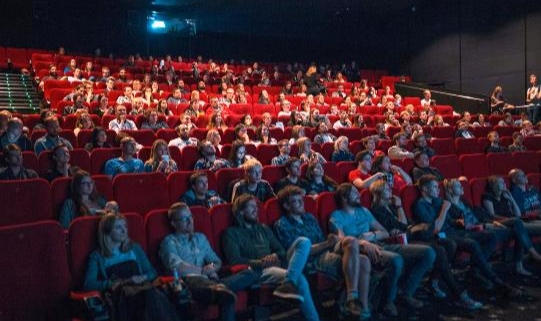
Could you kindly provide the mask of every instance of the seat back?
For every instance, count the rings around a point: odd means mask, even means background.
[[[45,179],[37,179],[10,181],[4,181],[0,182],[0,203],[2,207],[0,218],[0,226],[15,224],[27,223],[54,219],[55,217],[52,212],[51,193],[49,184]]]
[[[0,313],[2,320],[34,321],[49,320],[61,320],[66,319],[67,293],[68,295],[71,280],[68,266],[64,231],[58,222],[49,221],[5,227],[0,227],[0,255],[3,259],[0,265],[0,284],[2,284],[2,291],[0,291]]]
[[[513,160],[512,153],[490,153],[486,155],[486,159],[488,164],[489,170],[491,174],[503,175],[506,176],[509,172],[509,171],[515,167]]]
[[[334,196],[334,193],[330,192],[322,192],[318,197],[316,201],[317,215],[318,220],[325,234],[329,233],[329,219],[332,212],[337,209],[337,207]]]
[[[448,179],[453,178],[457,178],[462,175],[462,172],[459,163],[458,157],[455,155],[435,155],[431,160],[432,166],[436,167],[441,172],[444,177]]]
[[[153,173],[129,174],[120,174],[115,176],[113,180],[113,185],[114,199],[118,202],[120,209],[124,212],[136,212],[143,215],[153,209],[166,208],[169,206],[169,196],[166,178],[162,173],[155,172]]]
[[[120,157],[122,150],[119,148],[98,148],[100,149],[95,149],[91,151],[90,158],[90,170],[92,175],[102,174],[104,170],[105,163],[111,159]]]
[[[488,168],[488,163],[487,165],[485,154],[467,154],[459,156],[459,160],[462,170],[463,175],[469,179],[477,177],[488,177],[490,174]]]

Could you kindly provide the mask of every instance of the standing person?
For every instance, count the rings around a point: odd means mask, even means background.
[[[194,231],[194,222],[191,211],[187,204],[181,203],[175,203],[168,209],[168,218],[174,232],[166,236],[161,243],[159,252],[161,260],[170,275],[179,275],[185,282],[195,300],[220,306],[221,321],[235,321],[235,302],[237,297],[234,292],[242,290],[256,281],[258,277],[254,271],[249,269],[225,278],[220,279],[218,273],[222,265],[221,261],[210,245],[205,235]]]
[[[257,198],[251,195],[242,195],[233,202],[233,211],[234,226],[227,228],[223,236],[224,253],[229,264],[246,264],[260,274],[259,282],[263,284],[279,284],[272,294],[278,297],[300,303],[300,309],[306,321],[320,321],[319,316],[312,299],[308,282],[302,272],[306,264],[312,244],[308,238],[298,237],[286,251],[270,228],[260,223],[258,217],[258,205]]]
[[[354,237],[345,237],[341,239],[336,234],[330,234],[325,238],[317,220],[312,214],[305,211],[303,198],[305,191],[296,186],[287,186],[278,193],[278,200],[283,214],[274,226],[278,238],[285,248],[289,248],[298,237],[307,237],[312,244],[306,270],[311,271],[319,271],[334,278],[344,278],[346,285],[347,300],[341,307],[341,312],[346,315],[360,316],[360,320],[368,320],[371,316],[368,299],[371,265],[367,256],[359,253],[359,245]]]
[[[115,320],[122,321],[148,321],[152,320],[173,321],[180,320],[175,309],[164,294],[153,287],[150,283],[157,278],[157,274],[145,254],[141,246],[130,239],[128,235],[128,226],[126,218],[120,214],[110,214],[102,217],[98,227],[98,248],[90,254],[87,270],[85,276],[84,287],[85,291],[96,291],[112,293]]]
[[[318,95],[322,90],[322,89],[318,83],[317,76],[317,69],[315,65],[311,65],[303,76],[302,79],[302,83],[306,86],[308,95]]]
[[[501,86],[497,85],[493,90],[490,97],[490,109],[492,114],[503,114],[503,113],[515,108],[515,106],[508,103],[506,101],[502,94],[503,90]]]
[[[409,223],[404,211],[400,197],[392,195],[391,190],[386,182],[380,180],[373,183],[370,187],[370,191],[372,198],[372,211],[375,217],[391,235],[406,234],[410,242],[414,241],[431,246],[434,250],[436,254],[435,264],[431,277],[432,290],[435,297],[444,298],[448,295],[440,289],[438,282],[439,278],[443,280],[452,293],[453,298],[458,305],[468,309],[475,310],[481,308],[482,304],[470,298],[466,290],[460,290],[452,273],[449,259],[454,257],[456,248],[456,244],[452,240],[448,239],[439,240],[435,239],[427,240],[417,240],[408,233],[408,227]]]
[[[400,244],[380,245],[379,241],[389,237],[389,233],[374,217],[370,211],[360,205],[360,195],[357,189],[352,184],[344,183],[339,186],[335,194],[335,199],[338,209],[331,213],[329,224],[331,231],[341,237],[351,236],[358,239],[361,252],[369,257],[373,267],[380,270],[384,270],[387,278],[385,283],[384,312],[387,316],[397,316],[398,312],[395,303],[398,292],[398,283],[403,270],[406,277],[400,298],[403,303],[412,308],[419,309],[424,306],[423,302],[416,299],[413,296],[425,273],[432,267],[436,254],[432,248],[422,245],[406,245]]]
[[[526,104],[533,105],[528,108],[528,116],[531,121],[536,125],[541,119],[541,92],[540,87],[537,82],[537,77],[535,74],[531,74],[529,78],[530,87],[527,89],[526,96]]]

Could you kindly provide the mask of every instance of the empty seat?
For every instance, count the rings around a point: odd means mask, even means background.
[[[527,174],[531,173],[535,173],[539,172],[539,163],[537,159],[537,155],[535,151],[526,151],[524,152],[516,152],[512,153],[512,157],[514,165],[519,168],[523,170]]]
[[[2,204],[2,209],[0,217],[0,226],[14,224],[19,224],[54,219],[55,217],[52,212],[51,193],[49,183],[43,179],[33,179],[29,180],[5,181],[0,182],[0,204]]]
[[[153,209],[166,208],[169,206],[169,198],[166,177],[161,173],[156,173],[128,174],[119,174],[114,177],[113,184],[114,197],[118,204],[122,212],[136,212],[142,215]]]
[[[453,138],[454,136],[454,131],[455,133],[454,127],[448,126],[444,127],[433,127],[432,130],[432,136],[435,138]]]
[[[330,215],[333,211],[337,209],[337,207],[334,196],[334,193],[330,192],[324,192],[319,194],[316,200],[317,216],[319,222],[325,234],[327,234],[329,230],[328,222],[329,222]]]
[[[455,154],[455,150],[454,139],[452,138],[434,138],[430,140],[430,146],[436,151],[436,155],[444,155]]]
[[[484,153],[484,150],[481,148],[477,139],[457,138],[455,140],[455,148],[456,152],[460,155],[465,154],[469,154]]]
[[[39,222],[35,223],[0,228],[0,255],[3,259],[0,265],[0,283],[2,287],[0,294],[0,313],[2,320],[34,321],[57,320],[66,320],[69,288],[71,280],[68,266],[64,231],[58,222]],[[84,273],[86,267],[80,270]]]
[[[134,138],[136,142],[144,146],[152,146],[153,143],[156,139],[155,133],[151,130],[124,130],[122,131],[126,133],[130,136]]]
[[[101,148],[99,149],[94,149],[90,154],[90,171],[92,175],[101,174],[103,173],[104,167],[106,162],[111,159],[120,157],[122,152],[120,148]]]
[[[503,175],[507,175],[510,170],[516,167],[513,161],[512,154],[510,153],[490,153],[485,156],[488,164],[490,174]]]
[[[488,163],[487,165],[485,154],[468,154],[464,155],[460,155],[459,160],[463,175],[469,179],[477,177],[488,177],[490,174],[488,168]]]
[[[462,173],[458,157],[455,155],[435,155],[431,160],[431,165],[439,169],[443,176],[448,179],[453,178],[457,178],[463,175]]]
[[[262,179],[267,180],[272,187],[274,187],[275,183],[282,178],[286,176],[287,176],[287,172],[284,166],[280,166],[266,165],[267,166],[263,166],[262,175]]]
[[[524,142],[524,144],[528,150],[533,151],[537,151],[541,150],[541,136],[528,136],[530,137],[525,137]]]
[[[474,178],[470,179],[469,183],[471,191],[472,201],[474,206],[481,206],[482,200],[482,196],[485,192],[488,178],[484,177],[476,177],[478,178]]]
[[[279,155],[279,152],[278,145],[263,144],[259,144],[256,148],[256,155],[251,155],[253,156],[257,156],[257,159],[264,165],[270,165],[271,163],[272,158],[273,158]]]
[[[400,192],[400,196],[402,200],[404,210],[406,215],[409,219],[413,219],[414,217],[413,208],[412,208],[415,201],[420,197],[420,193],[417,187],[418,186],[413,186],[409,185],[411,186],[406,186],[401,189]]]

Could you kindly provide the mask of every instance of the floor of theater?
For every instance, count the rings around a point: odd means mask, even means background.
[[[376,314],[371,320],[375,321],[396,320],[451,321],[477,320],[482,321],[541,321],[541,264],[537,263],[524,264],[528,270],[538,274],[531,277],[524,277],[516,275],[512,272],[512,264],[496,266],[497,271],[505,278],[506,282],[522,288],[526,290],[526,296],[516,299],[505,299],[491,291],[483,289],[477,282],[469,281],[468,290],[472,297],[484,303],[484,309],[472,312],[449,303],[449,299],[436,299],[424,287],[416,292],[416,297],[423,300],[427,305],[418,311],[408,310],[398,305],[400,317],[391,318]],[[339,319],[335,309],[323,309],[320,316],[322,321],[335,321]],[[272,320],[291,321],[299,321],[303,318],[298,313],[292,315],[274,316]],[[461,284],[465,284],[464,279],[469,280],[471,279],[458,272],[457,277]]]

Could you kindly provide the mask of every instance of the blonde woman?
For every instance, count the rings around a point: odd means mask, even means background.
[[[153,144],[151,151],[150,158],[146,162],[144,166],[144,172],[160,172],[166,174],[172,173],[178,170],[176,162],[169,157],[168,146],[166,141],[162,139],[157,139]]]

